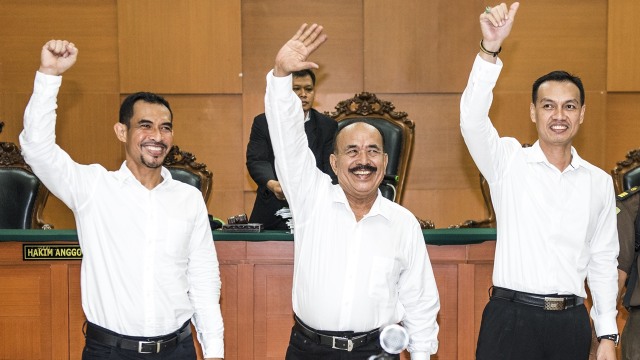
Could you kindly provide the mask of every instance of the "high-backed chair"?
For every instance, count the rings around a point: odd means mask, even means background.
[[[635,149],[628,152],[625,159],[616,163],[617,166],[610,171],[613,178],[614,186],[616,194],[618,194],[631,188],[636,186],[640,186],[640,149]]]
[[[388,155],[388,163],[384,180],[380,187],[382,195],[391,200],[400,203],[402,200],[408,168],[414,142],[414,122],[407,118],[407,113],[394,111],[395,107],[391,102],[378,99],[374,93],[363,92],[349,99],[341,101],[335,106],[336,112],[326,113],[336,120],[340,129],[356,121],[364,121],[378,128],[384,136],[384,150]]]
[[[198,188],[201,192],[206,204],[210,196],[212,188],[213,179],[213,175],[207,168],[205,164],[196,162],[196,157],[191,153],[181,150],[177,145],[173,145],[165,159],[163,165],[170,171],[173,178]]]
[[[449,226],[449,228],[496,228],[496,217],[494,208],[492,202],[491,198],[489,185],[487,181],[484,176],[480,172],[479,176],[480,182],[480,187],[483,198],[488,214],[489,214],[487,218],[482,220],[467,220],[459,224]],[[531,144],[524,143],[526,144],[522,144],[522,148],[531,147]]]
[[[51,225],[45,224],[42,218],[42,213],[48,197],[49,191],[40,181],[25,162],[17,145],[9,142],[0,142],[0,229],[52,229]]]

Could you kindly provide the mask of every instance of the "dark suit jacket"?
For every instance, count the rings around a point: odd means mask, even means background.
[[[288,229],[285,220],[274,214],[280,209],[288,206],[287,202],[278,200],[266,185],[269,180],[277,180],[274,164],[274,155],[265,114],[264,113],[255,117],[252,127],[249,142],[247,146],[247,159],[246,164],[250,175],[258,186],[256,200],[249,221],[253,223],[262,223],[267,230],[279,229],[284,230]],[[335,180],[335,175],[330,166],[329,157],[333,150],[333,138],[337,128],[337,121],[311,108],[310,113],[310,120],[305,125],[305,130],[309,143],[309,147],[313,152],[316,159],[316,164],[319,169],[328,174]]]

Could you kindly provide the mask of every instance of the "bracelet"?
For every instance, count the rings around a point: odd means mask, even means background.
[[[495,53],[486,49],[483,45],[483,41],[481,38],[480,44],[480,48],[482,52],[488,55],[490,55],[494,57],[497,57],[500,52],[501,52],[502,48],[501,46]]]

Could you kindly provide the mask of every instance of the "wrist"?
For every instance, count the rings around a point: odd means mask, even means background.
[[[493,57],[497,57],[500,52],[501,52],[502,48],[499,44],[497,46],[493,44],[485,44],[482,39],[479,44],[481,52],[485,54],[489,55]],[[495,47],[497,47],[497,50],[495,50]]]
[[[613,344],[616,348],[619,342],[619,334],[607,334],[609,335],[604,335],[597,337],[597,339],[601,344],[604,343],[609,342],[613,343]]]

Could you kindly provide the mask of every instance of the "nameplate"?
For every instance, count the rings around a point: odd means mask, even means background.
[[[79,245],[47,244],[23,244],[23,261],[48,260],[82,260],[82,252]]]

